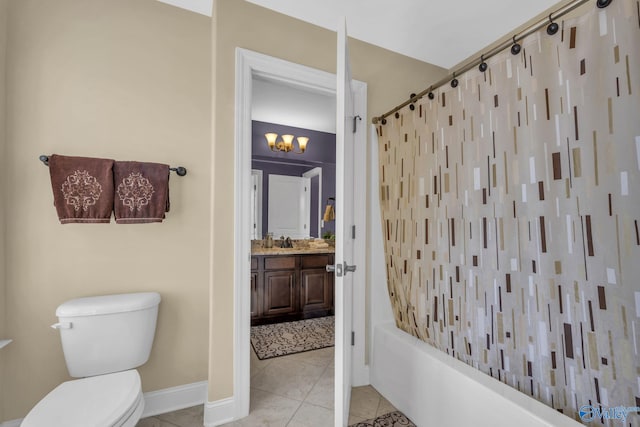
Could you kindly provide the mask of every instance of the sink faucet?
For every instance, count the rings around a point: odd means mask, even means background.
[[[290,237],[285,237],[287,238],[282,240],[281,248],[293,248],[293,244]]]

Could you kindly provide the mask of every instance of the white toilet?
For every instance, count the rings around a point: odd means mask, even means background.
[[[51,326],[60,330],[65,360],[70,376],[82,379],[64,382],[49,393],[32,409],[22,422],[21,427],[134,427],[139,420],[144,408],[140,377],[135,368],[148,361],[155,333],[158,308],[161,299],[159,293],[147,292],[81,298],[67,301],[55,310],[60,322]]]

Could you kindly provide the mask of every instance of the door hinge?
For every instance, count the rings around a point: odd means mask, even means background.
[[[355,344],[355,333],[353,330],[351,333],[351,346],[354,346]]]
[[[352,239],[355,239],[356,237],[356,226],[354,225],[352,225],[352,231],[351,229],[352,233],[351,233],[352,235]]]

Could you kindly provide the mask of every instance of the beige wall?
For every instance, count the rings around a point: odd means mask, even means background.
[[[5,334],[5,286],[4,247],[5,243],[4,234],[5,225],[4,216],[4,206],[5,202],[4,191],[4,185],[6,181],[3,175],[5,155],[5,82],[5,62],[6,40],[6,22],[7,0],[0,0],[0,340],[8,338]],[[5,382],[4,377],[4,350],[0,349],[0,400],[2,397],[2,386]],[[2,404],[0,404],[0,423],[4,418],[4,409]]]
[[[211,303],[211,346],[209,380],[209,400],[213,401],[231,396],[233,392],[233,253],[234,195],[238,190],[232,188],[234,172],[234,153],[230,145],[234,138],[234,122],[235,48],[240,47],[334,73],[336,62],[336,34],[243,1],[233,0],[218,0],[214,10],[215,27],[213,35],[216,64],[215,70],[214,162],[214,222],[213,267],[216,273],[216,280],[212,282]],[[410,93],[419,91],[443,75],[445,70],[351,39],[352,72],[355,78],[368,84],[368,117],[363,124],[369,124],[371,117],[385,112],[407,99]]]
[[[57,333],[48,326],[56,321],[55,307],[69,298],[110,293],[156,290],[162,295],[156,338],[150,361],[140,369],[145,392],[207,379],[210,185],[210,92],[211,19],[151,0],[9,0],[8,17],[6,147],[5,175],[7,208],[6,213],[6,332],[16,341],[3,350],[5,369],[1,398],[5,421],[23,417],[34,404],[60,382],[68,378]],[[171,211],[163,224],[131,225],[59,225],[53,205],[48,170],[38,160],[38,155],[51,153],[161,162],[188,167],[187,177],[171,177]]]
[[[3,4],[8,3],[7,93],[5,179],[6,224],[6,331],[16,341],[2,351],[0,362],[1,387],[0,421],[23,417],[33,404],[67,376],[57,334],[47,326],[55,322],[55,306],[72,297],[118,292],[158,290],[163,296],[156,340],[150,361],[141,369],[145,391],[205,380],[209,361],[210,401],[233,394],[233,187],[233,152],[228,146],[233,139],[235,46],[239,46],[334,73],[336,34],[239,0],[221,0],[217,3],[212,47],[210,19],[151,0],[59,0],[53,3],[34,0],[0,0],[0,20]],[[189,168],[186,178],[171,177],[172,209],[165,223],[146,225],[60,225],[55,217],[47,168],[37,161],[38,154],[54,153],[164,162]],[[368,83],[368,118],[383,113],[441,76],[444,70],[351,39],[354,77]],[[214,78],[214,152],[210,152],[211,74]],[[214,207],[213,249],[209,249],[210,205]],[[209,259],[214,273],[209,301]],[[216,55],[217,69],[210,70],[211,55]],[[0,280],[0,308],[3,293]]]
[[[544,19],[548,22],[548,17],[553,13],[572,2],[574,0],[561,0],[556,3],[544,11],[528,20],[524,23],[516,27],[511,31],[467,58],[461,61],[448,71],[452,72],[460,68],[469,63],[477,60],[483,52],[487,52],[495,48],[507,40],[511,39],[515,35],[519,35],[532,25],[533,25]],[[569,17],[574,16],[579,13],[579,8],[559,19],[554,21],[560,24],[560,20],[565,19]]]

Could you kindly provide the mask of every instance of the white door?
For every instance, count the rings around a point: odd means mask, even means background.
[[[268,178],[269,181],[268,186],[269,190],[268,203],[268,231],[273,233],[274,238],[279,238],[281,236],[289,237],[293,239],[303,239],[309,237],[310,188],[310,179],[305,177],[286,176],[270,174]]]
[[[310,179],[310,186],[311,190],[310,194],[312,200],[311,204],[312,208],[310,214],[310,226],[311,230],[310,237],[314,237],[321,238],[321,230],[323,225],[322,216],[322,209],[324,208],[322,205],[322,167],[316,167],[302,174],[302,176]],[[316,226],[317,231],[314,235],[313,230]],[[316,209],[312,209],[315,203]]]
[[[337,58],[337,91],[336,174],[336,221],[335,274],[335,393],[334,397],[335,409],[335,427],[347,427],[352,383],[352,349],[351,344],[352,322],[353,272],[349,272],[354,261],[352,230],[354,223],[354,145],[353,122],[355,116],[346,33],[346,23],[343,18],[338,27]]]

